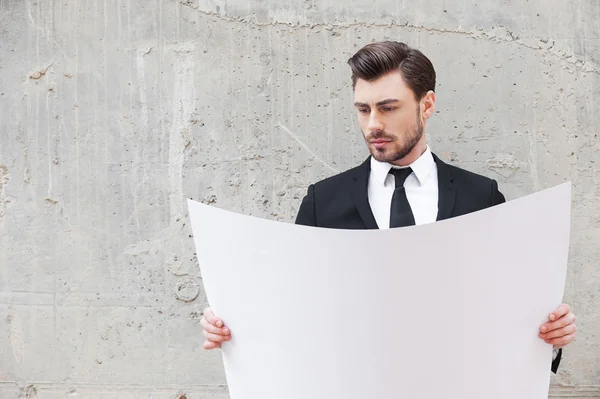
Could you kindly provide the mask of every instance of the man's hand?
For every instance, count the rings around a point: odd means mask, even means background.
[[[576,317],[570,310],[569,306],[565,304],[562,304],[548,316],[550,321],[541,326],[540,329],[539,337],[549,344],[552,344],[555,349],[562,348],[572,342],[576,334]]]
[[[204,349],[210,350],[211,349],[220,348],[222,343],[231,339],[231,334],[229,329],[225,327],[223,321],[215,316],[211,308],[205,308],[203,316],[201,320],[201,324],[203,328],[203,332],[206,339],[204,343]]]

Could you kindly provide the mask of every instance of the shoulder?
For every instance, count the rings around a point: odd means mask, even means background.
[[[364,162],[358,166],[319,181],[310,185],[308,189],[308,195],[314,197],[315,201],[322,204],[327,204],[327,203],[340,205],[351,201],[353,191],[356,186],[357,182],[364,183],[364,189],[366,194],[368,177],[370,170],[370,157]]]
[[[366,166],[363,162],[363,164],[348,170],[329,177],[319,181],[313,184],[314,187],[320,189],[334,189],[348,184],[354,182],[361,173],[368,173],[369,169],[367,167],[365,171]]]
[[[357,224],[356,209],[353,200],[353,188],[357,180],[368,173],[369,169],[361,169],[368,165],[362,165],[327,178],[310,185],[300,207],[296,221],[297,224],[313,226],[339,228],[347,228]],[[365,185],[365,195],[366,193],[366,183]]]
[[[478,187],[488,187],[496,182],[494,179],[478,174],[456,166],[445,164],[449,171],[452,177],[458,184],[462,183],[473,186]]]
[[[438,170],[438,174],[442,180],[446,179],[458,184],[464,184],[479,187],[488,187],[496,182],[494,180],[487,177],[450,164],[448,164],[441,160],[437,155],[432,154]]]
[[[472,203],[476,208],[483,208],[505,202],[505,198],[499,190],[496,180],[467,170],[459,167],[447,164],[435,157],[438,170],[438,176],[443,181],[439,182],[444,185],[448,184],[458,189],[459,196],[462,202],[468,204]]]

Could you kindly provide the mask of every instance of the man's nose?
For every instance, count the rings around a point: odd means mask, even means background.
[[[373,133],[378,131],[382,131],[384,127],[380,117],[379,116],[376,111],[372,111],[369,118],[368,129],[369,133]]]

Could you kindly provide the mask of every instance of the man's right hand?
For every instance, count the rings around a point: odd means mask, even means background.
[[[203,332],[206,339],[204,343],[204,349],[210,350],[211,349],[220,348],[222,343],[231,340],[231,334],[229,328],[225,327],[223,321],[215,316],[211,308],[205,308],[203,316],[201,320],[201,324],[203,328]]]

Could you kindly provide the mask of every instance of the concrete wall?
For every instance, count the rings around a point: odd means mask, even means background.
[[[347,58],[367,42],[385,39],[403,40],[419,48],[432,59],[438,73],[438,113],[429,126],[430,146],[445,160],[497,179],[509,200],[572,179],[574,191],[570,267],[565,298],[578,316],[579,337],[568,350],[559,374],[553,381],[552,397],[600,398],[600,100],[600,3],[594,0],[466,1],[392,1],[178,0],[0,0],[0,397],[173,398],[184,392],[188,398],[227,398],[220,354],[203,352],[199,319],[205,303],[184,200],[190,197],[231,210],[291,222],[309,183],[356,165],[367,155],[351,104]]]

